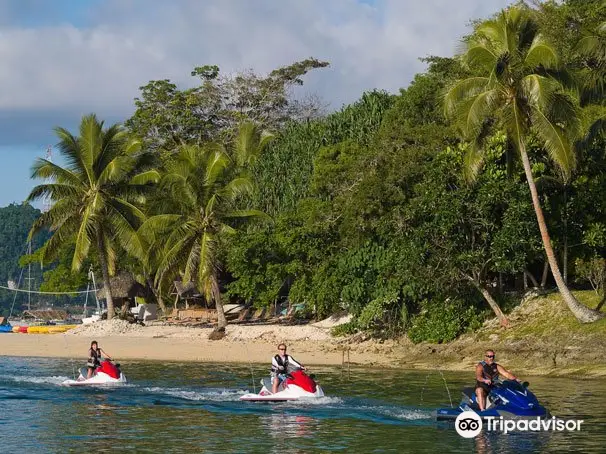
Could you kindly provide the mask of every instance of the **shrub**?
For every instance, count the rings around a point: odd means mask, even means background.
[[[337,337],[347,336],[355,334],[358,330],[357,323],[353,320],[336,326],[331,329],[331,335]]]
[[[424,342],[440,343],[452,341],[459,335],[467,331],[477,329],[481,326],[481,315],[475,307],[467,305],[464,301],[456,299],[448,299],[439,303],[430,303],[425,300],[422,304],[422,309],[420,313],[415,316],[412,321],[412,325],[408,331],[408,336],[415,343]]]

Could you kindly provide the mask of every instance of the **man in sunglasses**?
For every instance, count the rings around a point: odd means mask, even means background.
[[[278,344],[278,353],[272,359],[271,377],[272,381],[272,393],[275,394],[278,390],[280,384],[292,370],[300,369],[305,370],[305,368],[293,358],[286,354],[287,346],[283,343]]]
[[[509,371],[495,362],[495,352],[492,350],[486,350],[485,355],[485,359],[476,365],[476,385],[475,390],[478,404],[482,412],[486,406],[486,398],[488,395],[496,380],[498,380],[500,375],[501,375],[511,380],[519,380]]]

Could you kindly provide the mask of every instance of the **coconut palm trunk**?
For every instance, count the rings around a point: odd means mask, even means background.
[[[568,288],[561,274],[551,243],[550,237],[540,203],[524,141],[520,140],[518,144],[521,157],[525,173],[530,190],[532,201],[548,262],[552,272],[553,277],[560,292],[569,309],[579,321],[586,323],[593,322],[603,317],[603,314],[580,304]]]
[[[104,250],[104,242],[102,233],[97,233],[97,242],[99,254],[99,264],[100,264],[105,292],[107,307],[107,319],[110,320],[114,317],[115,312],[113,298],[111,290],[111,281],[109,271],[108,261],[103,252]]]
[[[227,326],[227,322],[221,298],[221,294],[217,277],[214,273],[211,277],[211,283],[212,289],[211,289],[213,297],[217,311],[218,321],[217,329],[223,329]]]

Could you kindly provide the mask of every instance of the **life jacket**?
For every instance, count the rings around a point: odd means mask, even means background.
[[[271,371],[278,373],[287,374],[288,372],[289,360],[289,355],[285,355],[283,361],[280,355],[276,354],[275,357],[274,357],[278,365],[283,367],[283,369],[279,370],[274,370],[273,366]]]
[[[493,363],[489,365],[486,361],[482,361],[479,363],[482,367],[482,374],[483,378],[488,379],[492,381],[497,380],[499,377],[498,367],[496,362],[493,362]]]
[[[97,350],[90,348],[89,351],[89,358],[87,364],[88,367],[96,367],[100,366],[101,353]]]

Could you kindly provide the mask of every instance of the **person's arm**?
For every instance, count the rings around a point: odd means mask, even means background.
[[[298,362],[291,356],[289,358],[289,364],[290,364],[295,367],[300,369],[305,370],[305,367]]]
[[[99,347],[99,351],[103,353],[103,355],[109,359],[109,360],[113,360],[112,359],[110,355],[106,353],[106,351],[100,348]]]
[[[476,380],[479,382],[489,384],[491,383],[491,381],[483,377],[483,367],[479,364],[477,365],[476,366]]]
[[[497,368],[500,375],[502,375],[511,380],[518,380],[516,376],[514,374],[503,367],[501,365],[497,364]]]

